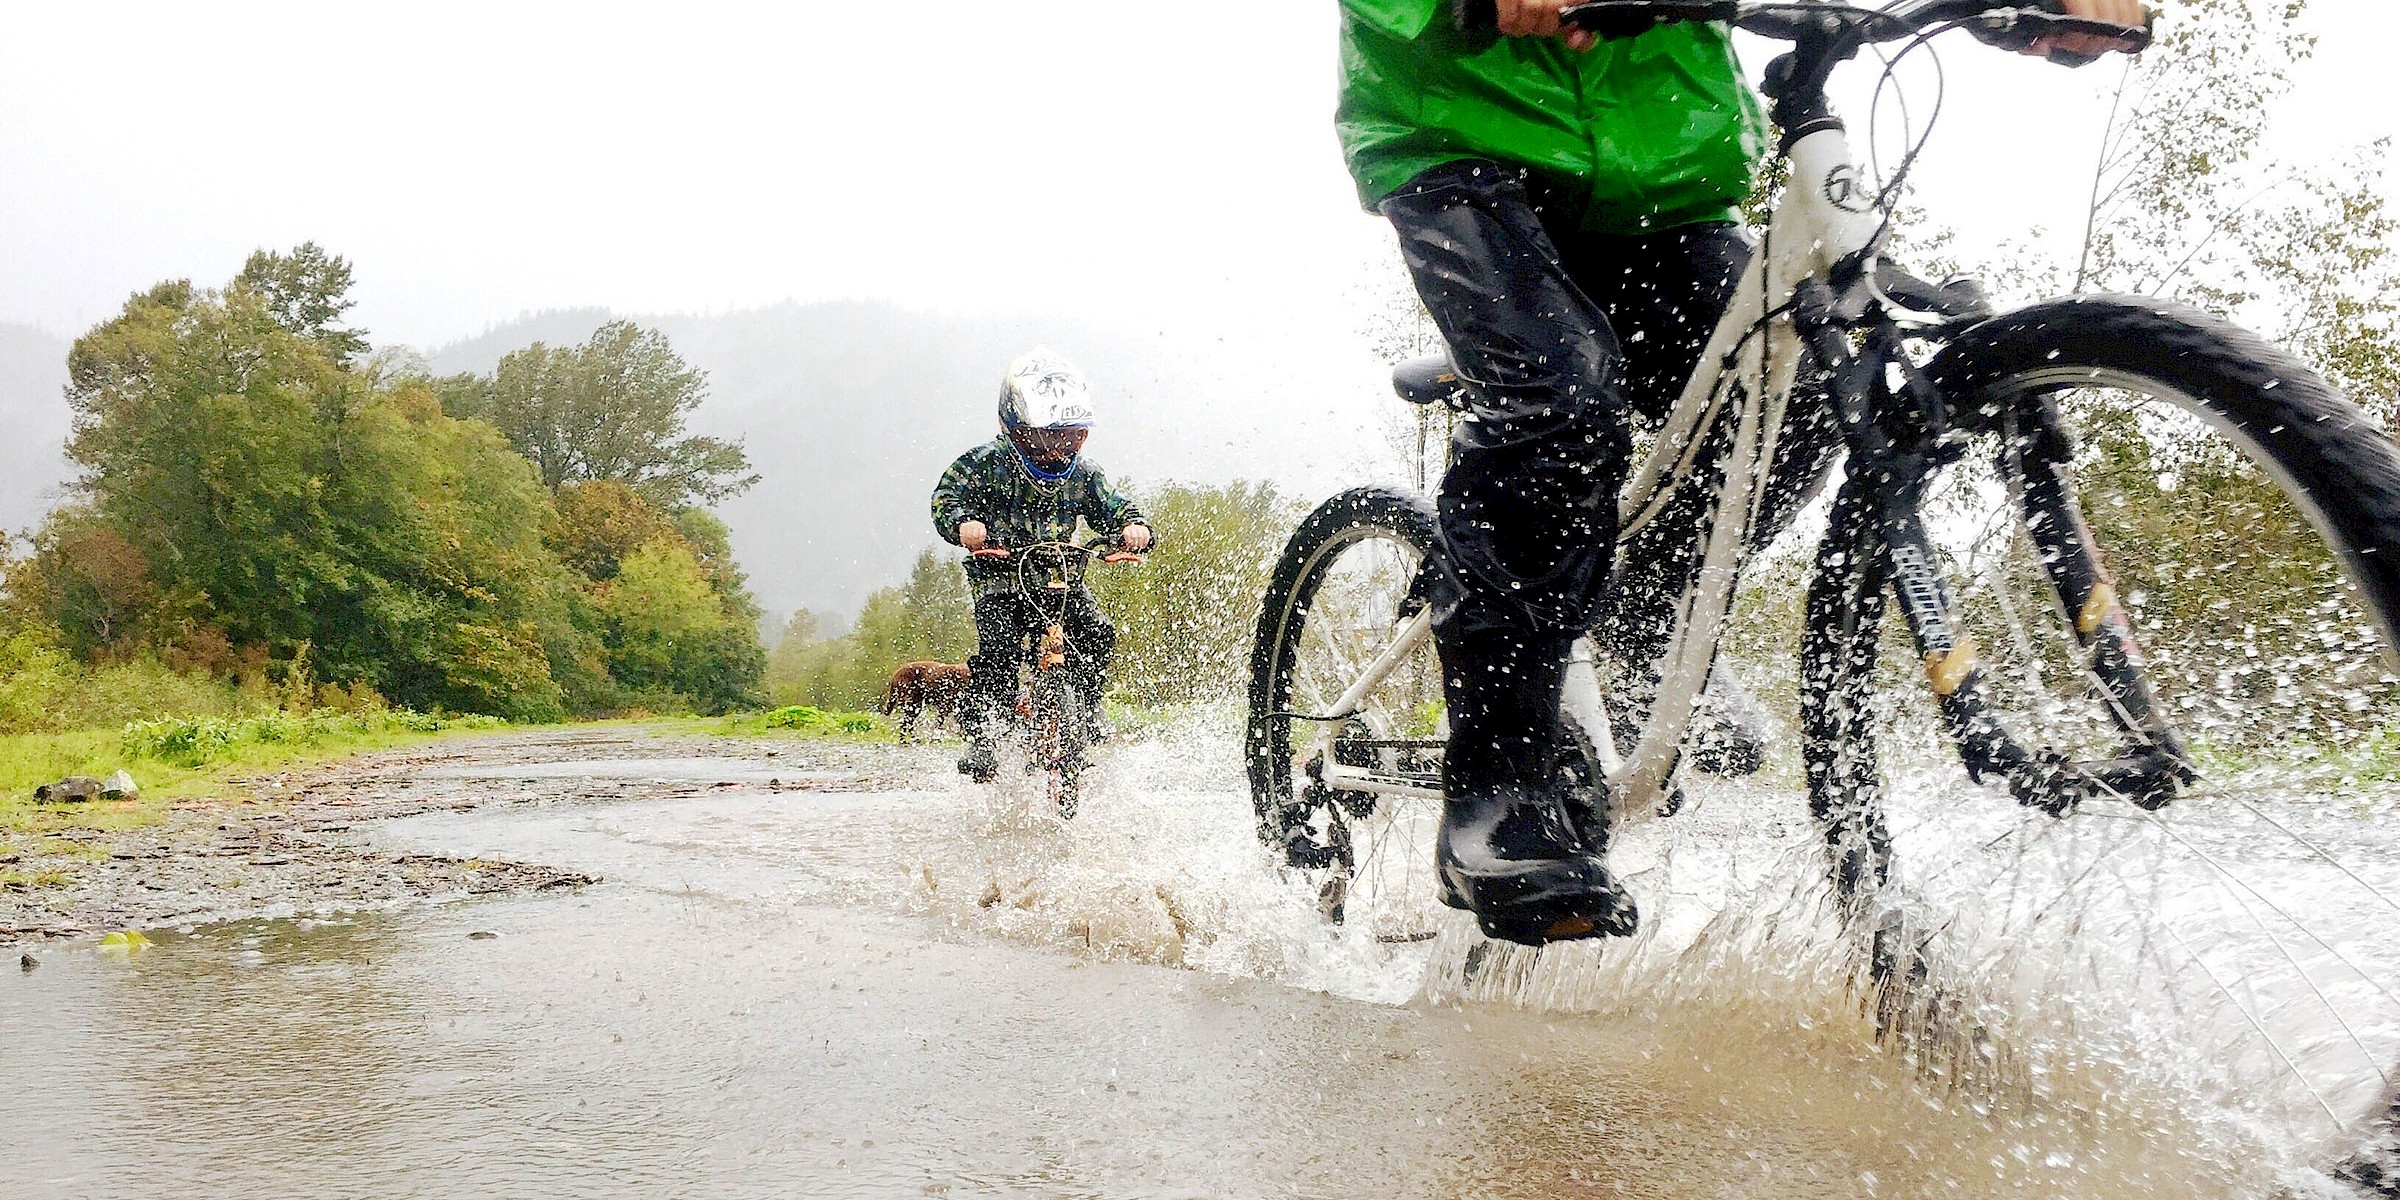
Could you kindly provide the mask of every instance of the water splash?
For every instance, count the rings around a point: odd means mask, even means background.
[[[2280,1186],[2304,1195],[2331,1131],[2296,1111],[2279,1040],[2261,1038],[2232,989],[2190,989],[2151,973],[2166,916],[2185,911],[2165,884],[2086,904],[2070,920],[1973,894],[1996,876],[1962,869],[1995,838],[2049,839],[2046,863],[2019,852],[2013,878],[2071,878],[2107,849],[2073,845],[2023,823],[2027,815],[1946,773],[1909,777],[1895,791],[1905,871],[1878,901],[1885,911],[1863,925],[1848,921],[1824,874],[1822,848],[1798,794],[1770,783],[1706,783],[1684,813],[1626,834],[1611,855],[1644,908],[1644,930],[1633,939],[1532,949],[1487,941],[1455,914],[1426,943],[1390,945],[1324,923],[1308,879],[1278,868],[1256,841],[1227,721],[1199,717],[1108,750],[1087,780],[1085,808],[1071,824],[1056,819],[1021,775],[960,796],[965,819],[931,844],[915,847],[905,906],[968,931],[1095,954],[1270,981],[1382,1004],[1491,1005],[1640,1027],[1705,1070],[1751,1070],[1787,1089],[1817,1071],[1847,1095],[1880,1089],[1976,1124],[2013,1168],[2088,1183],[2105,1176],[2135,1188],[2167,1155],[2181,1179],[2207,1178],[2236,1191]],[[1899,946],[1898,980],[1876,978],[1871,927]]]

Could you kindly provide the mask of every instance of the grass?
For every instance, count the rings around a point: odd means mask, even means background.
[[[19,870],[11,868],[0,868],[0,887],[16,890],[28,890],[34,888],[61,887],[70,885],[73,881],[72,873],[63,869],[53,868]]]
[[[116,727],[0,736],[0,830],[39,833],[73,829],[112,832],[154,823],[178,800],[234,792],[233,778],[356,753],[417,743],[452,732],[501,728],[505,723],[488,717],[439,718],[403,710],[371,710],[347,714],[321,710],[305,714],[279,711],[251,717],[163,718]],[[140,784],[138,798],[38,805],[31,797],[35,786],[73,775],[104,777],[122,768]],[[83,844],[54,838],[29,848],[46,854],[77,853]]]
[[[50,856],[60,856],[88,862],[108,860],[113,853],[112,848],[103,841],[83,841],[61,836],[52,836],[44,838],[32,848],[35,854]]]
[[[894,742],[899,736],[896,728],[887,718],[875,713],[834,711],[803,705],[790,705],[764,711],[732,714],[720,717],[685,717],[641,722],[648,727],[669,731],[790,739],[827,738],[873,742]]]

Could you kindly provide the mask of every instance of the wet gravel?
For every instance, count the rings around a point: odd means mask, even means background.
[[[361,756],[295,773],[243,780],[244,797],[180,802],[161,823],[123,832],[70,829],[12,839],[3,865],[20,881],[62,874],[66,881],[0,884],[0,946],[87,937],[117,930],[197,925],[261,916],[317,915],[470,895],[566,889],[597,882],[596,876],[529,863],[398,852],[377,847],[365,830],[375,821],[433,811],[671,798],[735,786],[834,791],[891,787],[894,767],[923,768],[933,750],[902,751],[822,740],[784,741],[680,735],[615,727],[490,735]],[[740,780],[700,781],[670,772],[647,778],[640,762],[699,758],[747,760]],[[623,771],[563,773],[542,765],[619,761]]]

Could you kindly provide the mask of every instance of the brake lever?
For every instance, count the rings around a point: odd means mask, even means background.
[[[1979,39],[1998,48],[2020,52],[2027,51],[2044,38],[2061,34],[2085,34],[2108,39],[2118,44],[2094,55],[2054,48],[2045,53],[2047,61],[2070,68],[2091,65],[2110,53],[2136,54],[2149,47],[2153,39],[2156,12],[2145,7],[2143,25],[2135,28],[2065,14],[2062,0],[2031,0],[2021,8],[2002,10],[1964,24]],[[2039,14],[2029,20],[2028,13]]]
[[[1011,557],[1011,553],[1008,549],[1000,547],[989,547],[969,552],[971,557],[993,559],[1005,559]]]

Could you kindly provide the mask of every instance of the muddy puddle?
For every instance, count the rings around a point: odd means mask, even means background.
[[[969,789],[926,747],[826,757],[728,744],[717,754],[566,745],[553,754],[420,764],[391,786],[438,793],[524,786],[543,801],[427,811],[365,827],[379,850],[537,863],[604,881],[572,892],[482,897],[386,912],[160,929],[144,950],[56,944],[0,976],[0,1195],[15,1197],[747,1196],[1716,1197],[2260,1195],[2291,1173],[2239,1136],[2162,1108],[2002,1101],[1949,1089],[1883,1046],[1820,978],[1764,949],[1714,971],[1715,991],[1668,971],[1580,993],[1542,975],[1586,968],[1476,953],[1462,929],[1399,947],[1334,936],[1256,848],[1243,796],[1215,782],[1217,765],[1120,749],[1072,826],[1038,813],[1027,788]],[[1805,827],[1768,829],[1751,854],[1764,871]]]

